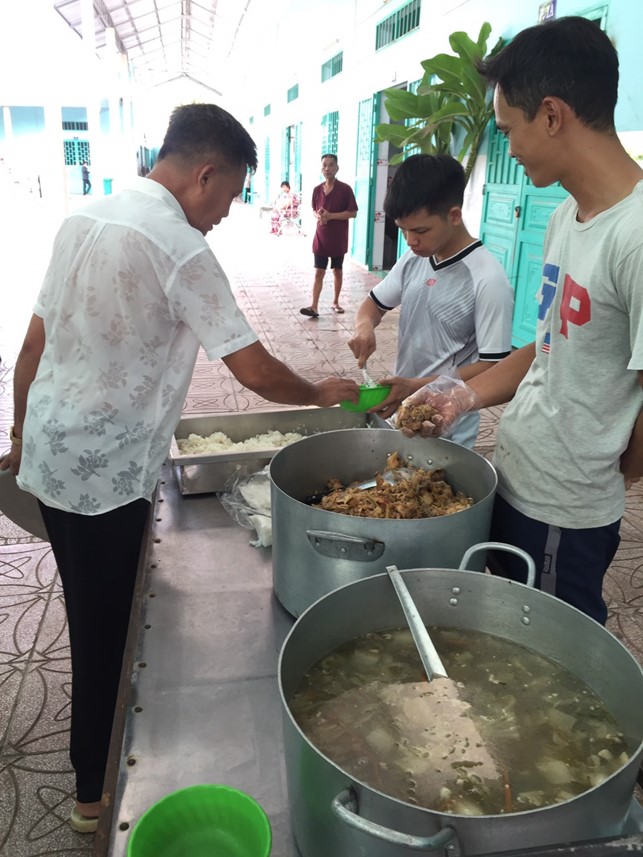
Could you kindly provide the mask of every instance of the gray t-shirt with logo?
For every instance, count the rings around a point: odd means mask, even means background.
[[[643,403],[637,372],[643,369],[643,180],[627,198],[583,224],[577,221],[577,204],[571,196],[554,211],[546,234],[535,360],[500,421],[494,462],[499,472],[499,493],[523,514],[547,524],[576,529],[603,526],[618,520],[624,512],[624,481],[618,466]]]

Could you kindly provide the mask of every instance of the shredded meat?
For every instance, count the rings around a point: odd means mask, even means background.
[[[439,412],[430,405],[425,403],[413,404],[410,403],[401,405],[396,414],[396,424],[398,428],[406,428],[413,431],[419,431],[423,422],[430,419]]]
[[[429,470],[414,467],[410,469],[399,453],[393,453],[388,459],[384,474],[375,474],[376,484],[373,488],[359,488],[354,484],[346,487],[337,479],[328,480],[329,493],[313,506],[325,510],[353,516],[395,519],[412,519],[442,516],[454,513],[473,506],[474,500],[455,490],[445,481],[445,474],[443,469]]]

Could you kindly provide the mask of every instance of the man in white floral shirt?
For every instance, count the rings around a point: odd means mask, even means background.
[[[243,385],[272,401],[289,404],[331,406],[343,399],[357,400],[358,388],[354,382],[331,377],[312,385],[266,352],[235,302],[228,280],[203,236],[228,215],[232,200],[242,192],[247,171],[256,169],[256,147],[250,136],[230,114],[215,105],[191,104],[175,109],[154,169],[128,189],[83,207],[64,221],[55,240],[52,257],[15,370],[15,411],[11,451],[0,465],[16,474],[19,486],[37,497],[63,583],[72,651],[72,715],[70,756],[76,773],[77,799],[70,822],[81,833],[96,830],[109,742],[137,566],[152,494],[187,392],[200,344],[212,361],[220,358]]]

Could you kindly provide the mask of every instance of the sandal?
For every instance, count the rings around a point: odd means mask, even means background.
[[[83,816],[75,806],[70,813],[70,825],[72,829],[80,833],[95,833],[98,825],[98,817],[92,817],[94,818]]]
[[[343,314],[345,311],[342,307],[337,304],[333,304],[331,307],[332,311],[338,314]]]
[[[305,307],[300,309],[300,314],[313,318],[318,318],[320,314],[311,307]]]

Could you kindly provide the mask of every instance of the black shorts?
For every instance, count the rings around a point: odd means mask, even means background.
[[[329,257],[324,255],[314,254],[314,268],[317,269],[326,270],[328,265]],[[343,266],[344,254],[340,255],[341,256],[330,257],[331,269],[342,269]]]
[[[604,625],[607,617],[607,609],[602,595],[603,579],[620,543],[619,529],[620,520],[606,526],[580,529],[559,528],[524,516],[496,493],[490,535],[492,541],[508,543],[521,548],[533,557],[537,570],[536,587],[570,604]],[[489,552],[487,563],[492,573],[525,583],[527,565],[518,556],[501,552]]]

